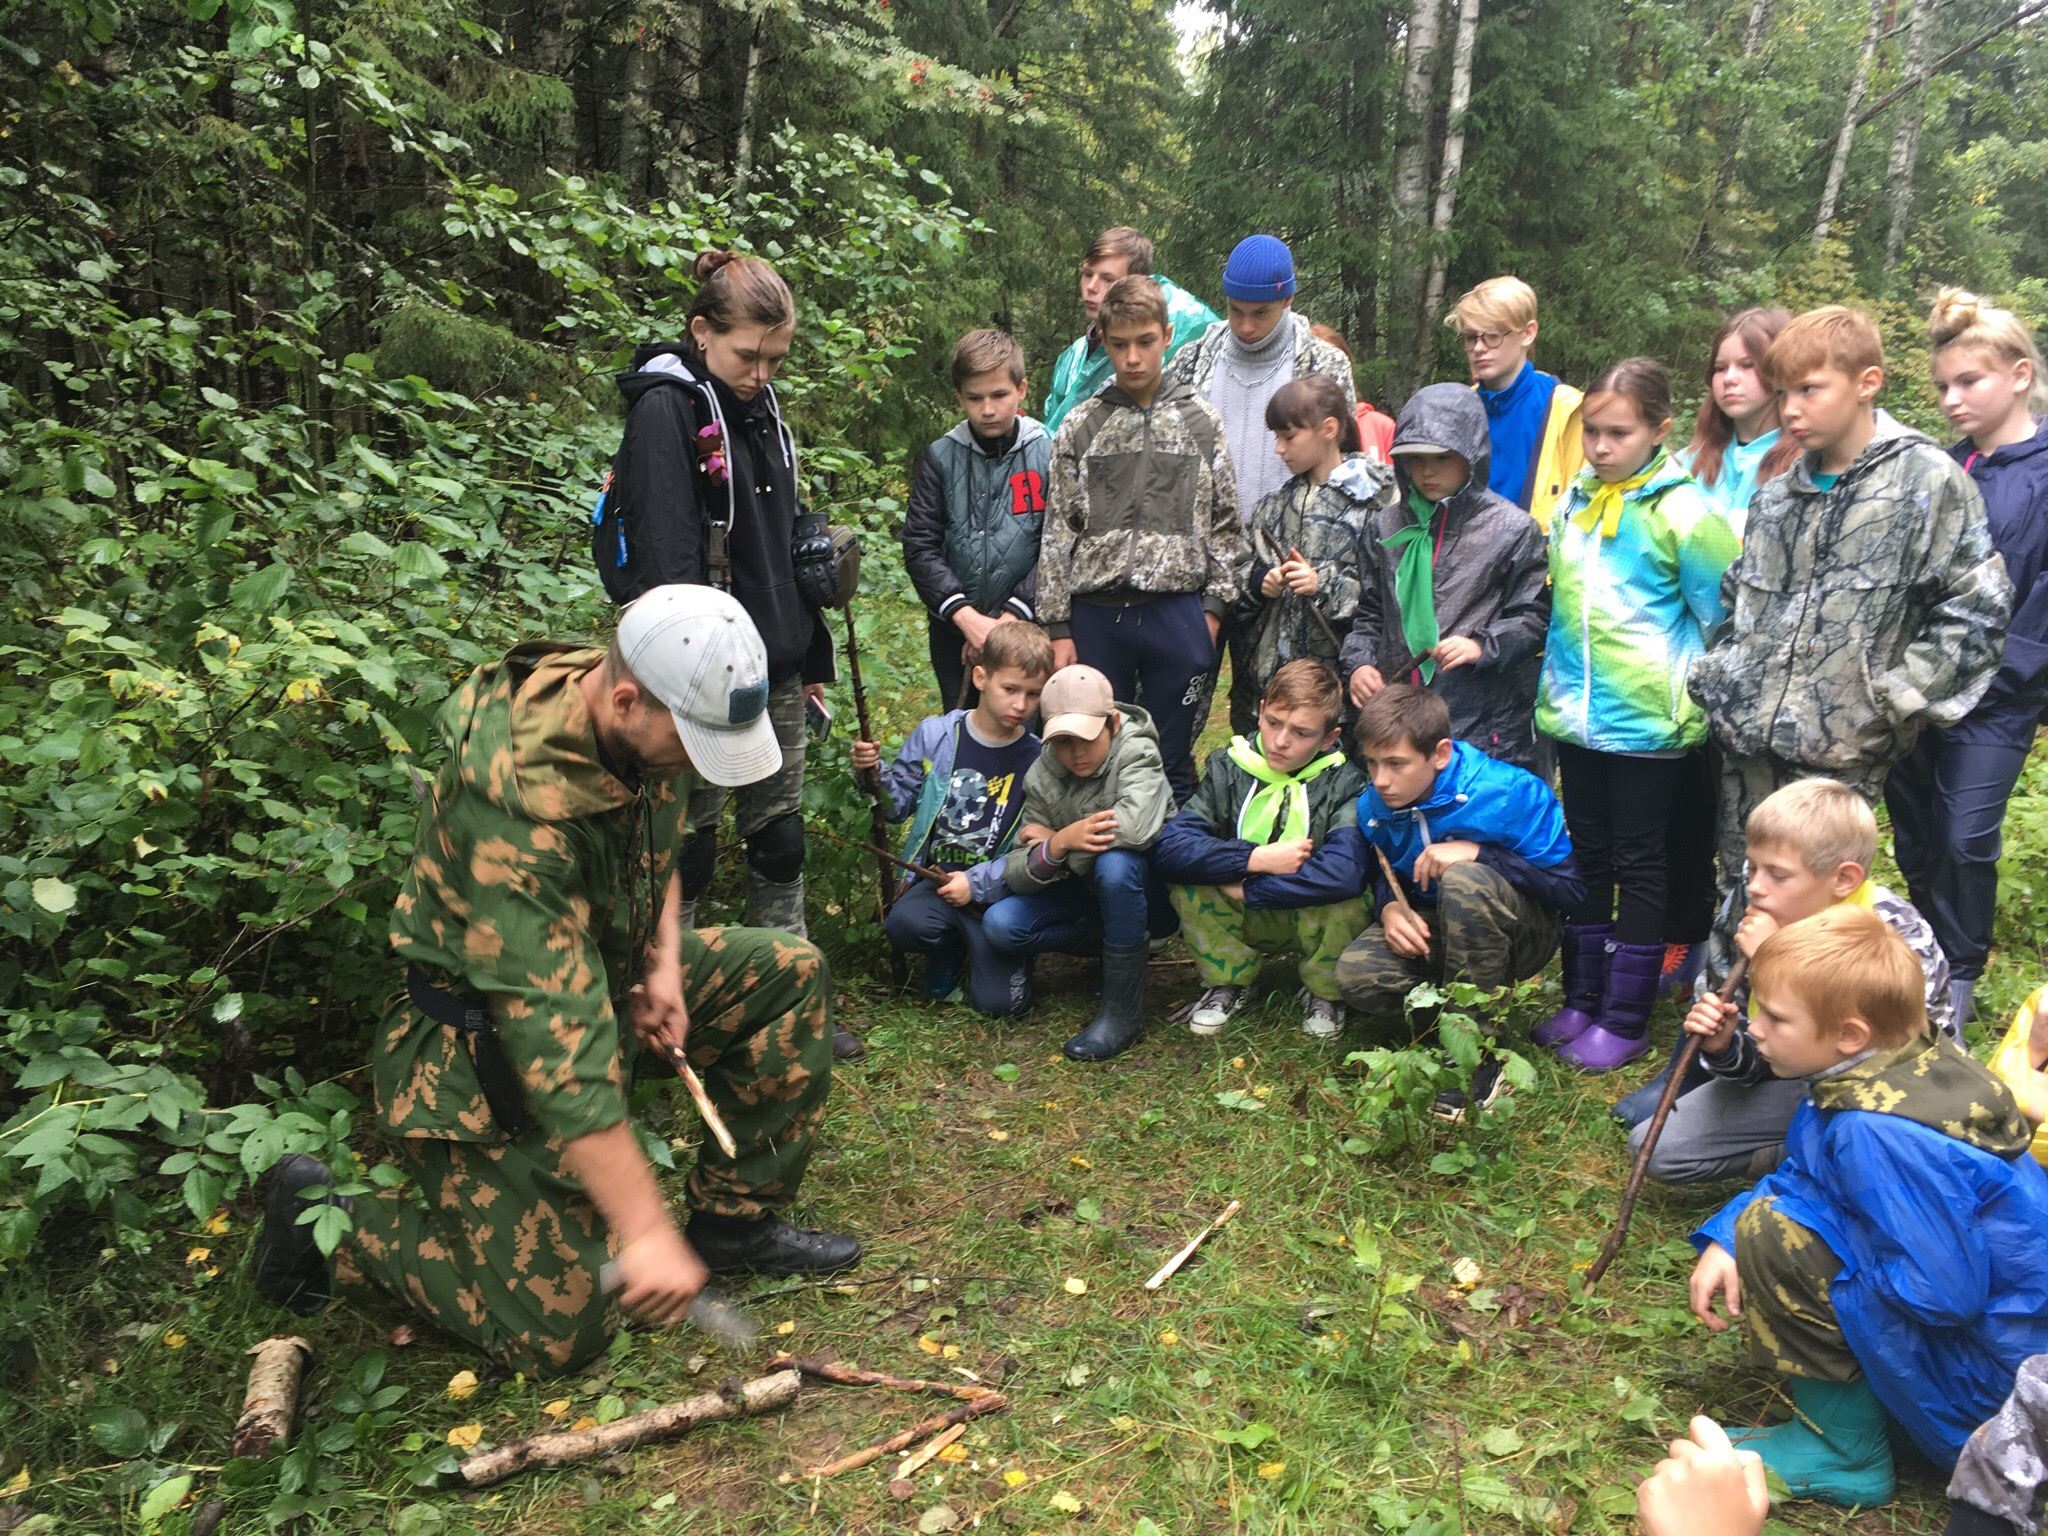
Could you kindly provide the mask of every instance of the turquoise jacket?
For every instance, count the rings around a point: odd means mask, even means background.
[[[1725,514],[1704,496],[1685,470],[1666,457],[1643,486],[1625,495],[1621,518],[1610,539],[1597,521],[1582,529],[1581,520],[1600,484],[1591,469],[1582,472],[1556,504],[1549,530],[1549,567],[1554,597],[1537,703],[1536,724],[1547,737],[1593,750],[1625,754],[1689,749],[1706,739],[1706,715],[1687,693],[1687,674],[1726,615],[1721,596],[1721,578],[1741,548]]]
[[[1062,420],[1073,408],[1096,395],[1113,375],[1113,366],[1105,348],[1095,344],[1092,327],[1065,350],[1056,363],[1041,420],[1047,434],[1055,434]],[[1153,275],[1165,294],[1172,332],[1163,361],[1170,364],[1179,348],[1200,338],[1220,317],[1196,296],[1166,278]]]

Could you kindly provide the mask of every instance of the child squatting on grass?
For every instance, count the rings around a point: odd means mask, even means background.
[[[1974,1431],[2001,1408],[2023,1363],[2048,1349],[2048,1268],[2040,1260],[2048,1219],[2048,1173],[2027,1154],[2031,1130],[2003,1083],[1926,1020],[1924,969],[1898,936],[1874,913],[1848,906],[1793,924],[1767,938],[1755,953],[1753,1040],[1775,1075],[1807,1083],[1780,1166],[1691,1234],[1700,1257],[1690,1281],[1690,1309],[1713,1332],[1740,1321],[1751,1362],[1788,1380],[1796,1418],[1766,1429],[1734,1432],[1797,1497],[1868,1507],[1888,1502],[1895,1488],[1888,1415],[1935,1465],[1948,1472]]]
[[[1173,806],[1152,721],[1143,709],[1116,702],[1108,678],[1093,667],[1072,664],[1053,673],[1040,697],[1045,749],[1027,775],[1018,841],[1003,863],[1009,894],[987,910],[983,931],[995,951],[1022,961],[1048,950],[1101,958],[1101,1007],[1095,1018],[1063,1046],[1069,1059],[1099,1061],[1126,1050],[1142,1033],[1149,940],[1172,934],[1176,922],[1168,899],[1146,857]]]
[[[1027,729],[1051,670],[1052,642],[1036,624],[1013,620],[990,626],[971,674],[977,702],[921,721],[880,777],[892,821],[912,821],[902,845],[902,858],[947,872],[941,885],[913,876],[901,886],[885,922],[885,935],[893,949],[925,955],[925,996],[943,1000],[958,988],[964,959],[970,1000],[979,1011],[1000,1017],[1024,1012],[1031,1003],[1031,963],[1000,955],[987,940],[982,913],[1007,894],[1003,867],[1020,825],[1025,777],[1040,756],[1041,740]],[[874,774],[879,762],[878,744],[860,739],[852,745],[851,762],[857,774]]]
[[[1152,854],[1153,871],[1165,882],[1204,991],[1197,999],[1188,1024],[1195,1035],[1214,1035],[1241,1008],[1266,956],[1298,956],[1303,1032],[1324,1039],[1342,1032],[1343,1014],[1336,974],[1338,956],[1368,922],[1357,840],[1332,844],[1333,830],[1354,829],[1363,776],[1337,748],[1343,693],[1336,674],[1323,661],[1300,658],[1278,669],[1259,702],[1257,733],[1212,754],[1194,799],[1166,825]]]
[[[1344,950],[1338,961],[1337,981],[1345,1002],[1364,1013],[1399,1011],[1414,986],[1460,980],[1491,992],[1539,972],[1557,948],[1561,914],[1585,897],[1560,807],[1545,781],[1450,737],[1448,708],[1439,696],[1406,684],[1391,684],[1366,701],[1355,732],[1371,781],[1357,799],[1357,827],[1339,829],[1330,840],[1345,857],[1355,852],[1379,919]],[[1502,1064],[1489,1051],[1477,1066],[1468,1100],[1484,1110],[1502,1089]],[[1462,1119],[1468,1106],[1467,1092],[1452,1088],[1439,1095],[1434,1111],[1441,1119]],[[1399,884],[1390,887],[1374,850],[1387,859]]]

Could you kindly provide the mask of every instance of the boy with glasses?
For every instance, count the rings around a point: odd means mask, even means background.
[[[1488,489],[1530,512],[1547,534],[1552,506],[1583,467],[1580,419],[1582,392],[1535,368],[1529,358],[1538,332],[1537,299],[1529,285],[1513,275],[1484,280],[1461,297],[1445,321],[1458,335],[1487,415],[1491,448]]]

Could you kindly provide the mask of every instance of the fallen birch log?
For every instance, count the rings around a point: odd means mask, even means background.
[[[467,1457],[456,1471],[463,1487],[489,1486],[524,1471],[572,1466],[646,1443],[676,1438],[705,1424],[777,1411],[795,1402],[801,1379],[795,1370],[784,1370],[743,1382],[732,1392],[713,1391],[681,1402],[667,1404],[588,1429],[541,1432]]]
[[[297,1336],[274,1336],[256,1344],[245,1353],[252,1358],[242,1411],[232,1434],[231,1450],[234,1457],[264,1459],[277,1447],[289,1443],[301,1381],[315,1353],[307,1340]]]

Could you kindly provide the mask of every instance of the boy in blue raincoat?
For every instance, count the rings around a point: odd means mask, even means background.
[[[1869,1507],[1887,1502],[1895,1486],[1886,1415],[1940,1468],[1951,1469],[1970,1434],[2001,1407],[2024,1360],[2048,1349],[2048,1266],[2040,1261],[2048,1227],[2048,1173],[2027,1154],[2031,1130],[2003,1083],[1927,1022],[1924,971],[1907,946],[1871,911],[1840,906],[1777,932],[1755,952],[1751,1037],[1776,1074],[1810,1080],[1779,1167],[1691,1235],[1701,1255],[1690,1282],[1691,1310],[1713,1331],[1741,1319],[1751,1360],[1787,1377],[1797,1416],[1785,1424],[1733,1435],[1782,1478],[1794,1497]]]

